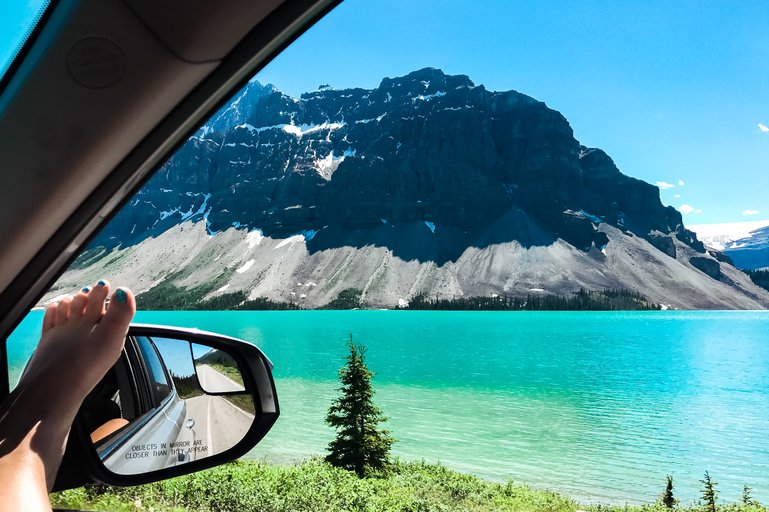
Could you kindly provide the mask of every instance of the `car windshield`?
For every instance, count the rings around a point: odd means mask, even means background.
[[[49,4],[50,0],[4,0],[0,6],[0,79],[3,78],[19,52],[38,23]]]

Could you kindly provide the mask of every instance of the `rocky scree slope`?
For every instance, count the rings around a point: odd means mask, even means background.
[[[661,204],[657,187],[622,174],[604,151],[579,145],[566,118],[541,102],[515,91],[493,92],[463,76],[450,76],[428,67],[399,78],[384,78],[378,88],[335,90],[325,86],[295,99],[253,80],[181,147],[96,239],[48,295],[48,299],[101,273],[122,279],[140,292],[164,282],[209,296],[243,290],[250,296],[297,302],[308,307],[323,305],[345,288],[359,288],[369,306],[394,307],[418,293],[442,297],[494,294],[567,293],[580,288],[636,288],[651,300],[677,307],[761,308],[769,304],[768,294],[756,287],[721,254],[707,250],[683,224],[679,211]]]

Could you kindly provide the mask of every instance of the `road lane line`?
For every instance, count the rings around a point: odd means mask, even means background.
[[[208,397],[207,416],[207,436],[209,455],[210,457],[213,453],[213,448],[211,434],[211,404],[212,400],[210,396]]]

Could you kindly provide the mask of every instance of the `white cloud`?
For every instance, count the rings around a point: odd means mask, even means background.
[[[758,125],[757,125],[760,131],[764,133],[769,132],[769,127],[763,123],[758,123]]]
[[[676,186],[673,184],[662,181],[658,181],[657,183],[656,181],[656,186],[660,188],[662,190],[673,188]]]
[[[704,211],[701,209],[696,209],[694,213],[696,214],[700,214]]]
[[[680,179],[678,181],[678,186],[682,187],[686,185],[685,184],[684,180]]]
[[[674,194],[674,198],[679,198],[682,196],[679,194]]]
[[[748,209],[741,212],[743,216],[747,216],[756,215],[760,213],[760,211],[752,209]]]
[[[688,214],[696,211],[696,208],[688,204],[683,204],[678,207],[680,212],[684,214]]]

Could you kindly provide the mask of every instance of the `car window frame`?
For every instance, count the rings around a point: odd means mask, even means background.
[[[147,336],[136,336],[134,340],[138,348],[138,352],[141,356],[142,365],[144,369],[145,381],[154,407],[160,407],[175,391],[175,387],[163,360],[157,348],[151,338]],[[153,366],[153,362],[157,363],[160,374],[165,381],[164,386],[168,388],[164,397],[159,397],[160,390],[156,388],[157,380],[156,370]],[[145,347],[141,340],[146,340],[146,347]],[[147,360],[154,357],[154,361]]]
[[[187,139],[207,119],[217,111],[258,72],[307,30],[337,6],[343,0],[291,0],[283,3],[250,31],[222,61],[220,65],[178,104],[176,108],[151,131],[144,138],[72,214],[62,226],[0,293],[0,401],[10,393],[9,372],[6,346],[8,337],[30,310],[99,232]],[[48,26],[48,19],[59,4],[58,0],[53,0],[23,47],[0,81],[0,94],[3,92],[29,54],[41,31]]]
[[[130,337],[126,338],[125,350],[132,367],[140,370],[133,373],[133,388],[137,390],[139,395],[137,415],[132,419],[131,424],[121,428],[97,443],[96,448],[101,457],[106,451],[105,459],[109,454],[123,446],[134,434],[140,430],[155,417],[163,412],[166,405],[172,400],[176,392],[173,382],[162,358],[150,337],[142,336],[148,343],[150,348],[159,362],[164,376],[169,384],[170,391],[162,400],[158,400],[156,395],[151,386],[153,372],[146,365],[144,356],[139,344],[138,337]]]

